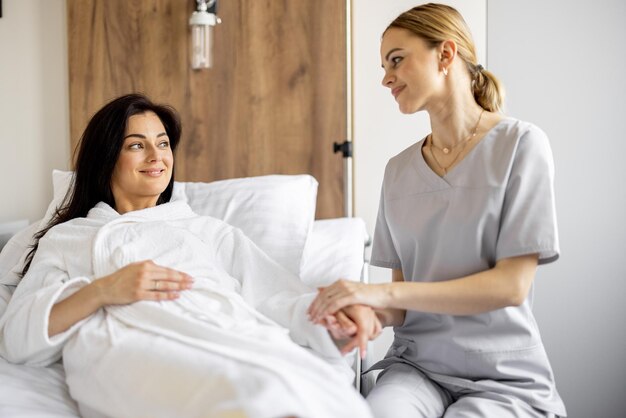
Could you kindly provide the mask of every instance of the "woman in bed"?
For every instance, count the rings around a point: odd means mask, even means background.
[[[62,357],[69,389],[83,416],[218,417],[226,416],[271,417],[323,417],[369,416],[368,408],[348,380],[320,358],[335,359],[342,356],[334,341],[347,336],[346,351],[377,333],[380,325],[369,307],[350,308],[326,321],[335,325],[332,339],[326,329],[307,320],[305,311],[314,296],[297,278],[276,264],[237,229],[213,218],[196,216],[183,201],[170,202],[173,187],[174,155],[181,133],[178,117],[172,108],[154,104],[142,95],[126,95],[110,102],[94,115],[81,138],[73,184],[64,203],[45,229],[39,232],[23,270],[23,276],[0,322],[0,354],[11,362],[47,366]],[[317,356],[298,345],[311,347]]]
[[[374,368],[383,369],[368,399],[376,417],[546,417],[566,414],[532,312],[532,285],[538,265],[556,260],[559,254],[553,184],[554,166],[547,136],[534,125],[499,114],[502,104],[502,89],[495,76],[478,64],[471,35],[461,15],[448,5],[428,4],[413,8],[397,17],[384,32],[380,52],[384,70],[383,85],[390,89],[402,113],[428,112],[433,132],[389,161],[386,168],[370,264],[392,269],[392,283],[364,285],[339,282],[322,290],[310,309],[313,317],[319,319],[355,302],[379,309],[385,324],[394,326],[395,339],[384,360]]]

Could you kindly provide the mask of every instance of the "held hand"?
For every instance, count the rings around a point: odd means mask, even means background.
[[[369,307],[362,305],[351,305],[339,311],[335,315],[331,315],[322,319],[322,324],[327,328],[333,337],[341,346],[340,350],[342,354],[346,354],[356,347],[360,347],[361,357],[364,358],[366,354],[367,344],[368,340],[372,340],[379,336],[382,330],[382,326],[374,310]]]
[[[182,290],[191,289],[194,280],[185,273],[157,265],[149,260],[130,264],[109,275],[95,281],[93,284],[97,285],[104,305],[127,304],[142,300],[172,300],[178,298]]]
[[[312,321],[316,323],[320,323],[321,319],[329,315],[335,314],[339,310],[347,306],[360,304],[376,308],[384,308],[388,307],[389,297],[386,288],[386,284],[366,284],[345,280],[339,280],[330,286],[323,288],[319,288],[319,293],[308,309],[308,313]]]
[[[357,331],[351,340],[340,349],[343,354],[347,353],[356,347],[360,348],[361,358],[365,358],[367,351],[367,344],[368,340],[372,340],[378,337],[382,331],[382,325],[373,309],[367,306],[361,305],[352,305],[341,309],[357,326]]]
[[[322,319],[321,323],[331,334],[335,340],[342,341],[354,336],[357,332],[357,326],[343,311],[339,311],[334,315],[330,315]]]

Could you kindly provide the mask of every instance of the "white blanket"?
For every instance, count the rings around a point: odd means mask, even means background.
[[[17,289],[0,323],[0,354],[11,361],[39,365],[52,364],[62,353],[70,392],[84,416],[216,417],[225,416],[271,417],[289,416],[322,417],[371,416],[366,405],[347,379],[321,359],[294,343],[310,347],[327,358],[338,358],[340,354],[324,329],[308,322],[305,312],[314,295],[297,278],[272,261],[238,230],[212,218],[196,216],[183,202],[175,202],[121,215],[105,204],[97,205],[86,218],[77,219],[54,228],[42,239],[31,269]],[[109,274],[130,263],[145,259],[189,273],[195,279],[194,288],[181,294],[180,300],[164,302],[142,302],[102,309],[64,333],[49,339],[47,333],[49,312],[53,305],[96,278]]]

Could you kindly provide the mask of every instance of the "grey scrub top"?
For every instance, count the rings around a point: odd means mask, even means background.
[[[492,268],[499,259],[537,253],[541,264],[555,261],[559,254],[553,183],[554,167],[549,143],[545,133],[532,124],[509,118],[501,121],[445,176],[440,177],[427,164],[421,152],[423,139],[391,159],[386,167],[371,258],[371,265],[402,270],[405,281],[433,282],[458,278]],[[377,367],[382,368],[396,361],[412,364],[436,381],[461,390],[492,391],[511,393],[539,409],[565,416],[565,408],[556,390],[553,376],[532,311],[532,289],[522,306],[509,307],[475,315],[459,316],[407,311],[403,325],[395,328],[395,340],[385,359]]]

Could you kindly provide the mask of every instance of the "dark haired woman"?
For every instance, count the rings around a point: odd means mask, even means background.
[[[384,32],[380,49],[384,72],[383,85],[391,91],[402,113],[428,112],[433,132],[390,160],[386,168],[370,263],[392,269],[392,283],[369,285],[341,281],[324,289],[311,306],[311,316],[320,318],[350,304],[365,304],[379,309],[386,325],[394,326],[395,339],[385,359],[375,367],[383,370],[368,398],[376,417],[546,417],[566,414],[532,312],[532,285],[538,265],[556,260],[559,254],[553,184],[554,168],[548,138],[536,125],[500,115],[504,91],[495,76],[478,64],[471,35],[461,15],[450,6],[425,3],[398,16]]]
[[[299,280],[273,262],[238,230],[216,219],[196,216],[184,202],[169,202],[173,185],[174,151],[181,135],[178,117],[172,109],[154,104],[142,95],[126,95],[111,102],[94,115],[81,139],[74,183],[63,207],[41,233],[24,269],[24,275],[0,321],[0,354],[10,361],[45,366],[62,357],[69,389],[83,416],[218,417],[369,416],[368,408],[346,379],[324,361],[293,342],[307,346],[332,359],[341,355],[325,329],[306,320],[306,309],[314,296]],[[375,333],[375,316],[369,308],[344,312],[358,324],[362,333]]]

